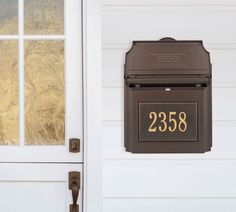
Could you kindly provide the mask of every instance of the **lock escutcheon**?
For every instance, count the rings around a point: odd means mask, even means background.
[[[69,139],[69,151],[73,153],[77,153],[80,152],[80,139],[76,138],[73,138]]]

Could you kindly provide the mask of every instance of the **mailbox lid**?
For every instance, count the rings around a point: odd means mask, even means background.
[[[178,75],[204,75],[211,76],[211,66],[209,53],[204,47],[202,41],[177,41],[171,38],[165,38],[158,41],[134,41],[131,49],[126,53],[125,70],[125,76],[131,75],[142,76],[167,75],[165,76],[173,75],[171,76]]]

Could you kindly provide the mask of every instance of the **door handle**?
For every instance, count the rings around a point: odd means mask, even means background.
[[[78,212],[79,210],[78,211],[78,206],[77,202],[79,193],[79,185],[75,182],[73,182],[71,187],[72,191],[73,204],[69,207],[71,207],[70,211],[73,212]]]
[[[72,196],[73,204],[70,205],[70,212],[79,212],[79,204],[77,204],[78,199],[79,195],[80,185],[80,172],[72,171],[74,172],[69,172],[69,189],[72,190]]]

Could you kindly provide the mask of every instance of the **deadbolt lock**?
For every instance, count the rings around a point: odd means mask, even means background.
[[[80,139],[76,138],[73,138],[69,139],[69,151],[73,153],[77,153],[80,152]]]

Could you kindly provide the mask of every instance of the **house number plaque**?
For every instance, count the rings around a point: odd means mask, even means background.
[[[154,141],[152,142],[159,141],[197,141],[197,102],[181,102],[177,103],[171,102],[167,102],[165,103],[139,103],[139,140],[142,141]]]

